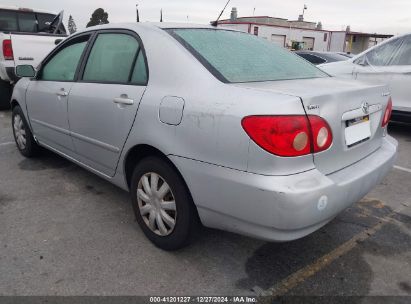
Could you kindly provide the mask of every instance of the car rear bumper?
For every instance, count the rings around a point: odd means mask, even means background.
[[[383,140],[381,148],[362,160],[348,167],[330,175],[324,175],[316,169],[289,176],[264,176],[235,170],[178,157],[170,157],[183,175],[187,183],[197,207],[202,223],[206,226],[220,229],[271,241],[287,241],[297,239],[309,234],[326,224],[342,211],[365,196],[370,190],[380,182],[393,167],[397,153],[397,141],[391,137],[387,136]]]

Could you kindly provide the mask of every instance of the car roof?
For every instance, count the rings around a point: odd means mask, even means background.
[[[77,34],[79,33],[91,31],[103,29],[127,29],[131,30],[146,29],[160,30],[161,29],[209,29],[231,31],[239,31],[237,30],[219,27],[215,27],[210,25],[199,24],[185,23],[158,22],[129,22],[127,23],[112,23],[90,27],[75,33]]]

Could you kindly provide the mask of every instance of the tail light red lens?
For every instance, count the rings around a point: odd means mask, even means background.
[[[10,39],[6,39],[4,40],[3,41],[3,55],[5,60],[14,60],[13,50],[12,45],[12,43]]]
[[[326,150],[331,146],[333,138],[331,129],[327,122],[322,118],[318,116],[310,115],[308,117],[310,124],[312,132],[312,136],[313,142],[312,141],[313,149],[313,153],[317,153]]]
[[[392,112],[392,99],[390,96],[390,98],[387,105],[384,115],[382,123],[382,127],[386,127],[388,124],[391,118]]]
[[[329,148],[332,143],[332,133],[330,128],[326,121],[320,117],[316,116],[296,115],[289,115],[285,116],[251,116],[245,117],[242,121],[242,126],[251,139],[262,148],[270,153],[280,156],[287,157],[295,157],[323,151]]]

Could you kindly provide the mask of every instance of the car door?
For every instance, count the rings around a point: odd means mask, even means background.
[[[78,70],[81,59],[84,54],[90,35],[90,33],[85,35],[77,36],[65,42],[48,57],[44,62],[36,78],[30,82],[26,96],[26,100],[29,118],[34,134],[40,142],[64,153],[69,154],[75,150],[69,132],[69,126],[67,109],[68,101],[68,96],[70,92]]]
[[[85,164],[108,176],[114,176],[120,154],[132,126],[141,100],[147,86],[148,74],[145,52],[141,40],[134,32],[124,31],[99,31],[93,40],[92,45],[82,66],[80,80],[72,86],[68,105],[70,129],[78,159]]]
[[[394,110],[401,111],[411,112],[411,86],[410,88],[411,80],[411,34],[403,39],[403,42],[398,52],[391,62],[390,66],[392,73],[392,77],[390,81],[390,86],[391,92],[393,99],[393,106]]]

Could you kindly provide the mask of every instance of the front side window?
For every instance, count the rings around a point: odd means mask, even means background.
[[[364,58],[365,60],[365,64],[373,66],[384,66],[389,65],[389,64],[392,59],[392,57],[396,52],[402,41],[401,39],[396,39],[377,47],[366,54]]]
[[[36,17],[34,13],[18,13],[18,18],[19,30],[22,32],[37,32],[37,22]]]
[[[140,48],[138,41],[130,35],[117,33],[104,33],[98,35],[91,51],[84,71],[83,78],[84,81],[97,82],[122,83],[129,83],[134,63],[139,52]]]
[[[328,75],[296,55],[266,40],[245,33],[226,30],[202,29],[173,29],[168,31],[181,43],[221,81],[233,83],[238,82],[252,82],[327,77]]]
[[[83,36],[68,42],[68,45],[65,45],[63,49],[61,49],[45,64],[40,74],[40,80],[53,81],[73,81],[75,77],[76,71],[85,48],[86,47],[89,36]]]
[[[0,31],[18,31],[17,19],[17,15],[16,13],[12,11],[0,10]]]

